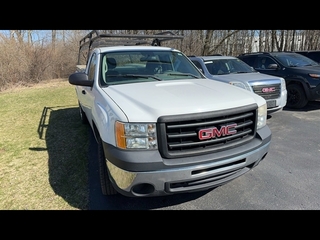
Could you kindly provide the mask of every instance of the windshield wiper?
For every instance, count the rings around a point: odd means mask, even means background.
[[[237,73],[235,74],[242,73],[250,73],[246,71],[236,71],[238,72],[232,72],[231,74]]]
[[[151,75],[145,75],[129,74],[120,74],[118,75],[108,75],[108,77],[127,77],[142,78],[151,78],[155,79],[159,81],[161,81],[163,80],[155,76]]]
[[[191,76],[195,78],[201,78],[197,76],[190,73],[167,73],[167,75],[182,76]]]
[[[145,75],[131,74],[125,74],[121,76],[129,77],[144,78],[153,78],[159,81],[161,81],[163,80],[153,75]]]
[[[216,75],[227,75],[231,73],[229,73],[219,73]]]

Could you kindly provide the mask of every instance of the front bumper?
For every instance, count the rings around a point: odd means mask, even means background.
[[[154,151],[146,151],[134,152],[122,151],[104,143],[107,167],[114,187],[118,192],[126,196],[135,197],[146,197],[168,195],[179,193],[191,192],[204,190],[216,187],[226,183],[240,176],[256,166],[268,154],[271,137],[271,132],[268,126],[257,131],[257,137],[247,144],[221,152],[207,154],[194,157],[171,159],[164,159]]]

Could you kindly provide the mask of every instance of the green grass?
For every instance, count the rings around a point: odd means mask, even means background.
[[[88,127],[82,124],[79,118],[77,100],[74,87],[65,79],[50,81],[26,88],[14,89],[0,93],[0,210],[67,210],[88,209],[88,175],[87,164],[88,136]]]

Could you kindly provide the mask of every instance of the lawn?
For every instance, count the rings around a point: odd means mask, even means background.
[[[88,133],[88,126],[82,124],[79,117],[77,100],[74,86],[70,85],[66,79],[49,80],[30,87],[15,88],[0,93],[0,210],[75,210],[79,209],[84,210],[88,209],[88,172],[87,167]]]

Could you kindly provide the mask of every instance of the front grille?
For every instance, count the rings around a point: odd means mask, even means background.
[[[256,103],[245,107],[218,111],[203,113],[167,116],[163,116],[158,119],[158,131],[159,151],[164,158],[172,158],[192,156],[206,153],[210,153],[220,151],[238,146],[245,143],[253,138],[256,131],[257,107]],[[199,131],[205,129],[215,129],[212,137],[204,140],[200,140],[198,135]],[[224,126],[236,125],[233,129],[237,131],[231,135],[226,134]]]
[[[265,99],[267,99],[266,100],[279,98],[281,94],[281,85],[279,82],[279,84],[261,85],[253,85],[252,88],[254,92],[255,93],[259,95]]]

